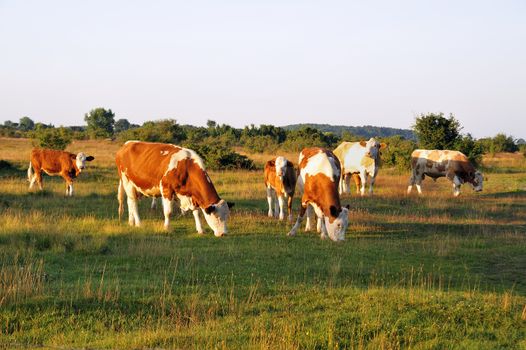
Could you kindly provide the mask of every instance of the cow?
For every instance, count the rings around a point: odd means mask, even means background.
[[[369,194],[373,195],[373,188],[378,171],[380,160],[380,150],[385,148],[387,144],[378,142],[375,138],[371,138],[367,141],[353,142],[342,142],[333,152],[338,158],[342,167],[341,172],[342,174],[339,186],[339,193],[342,194],[346,192],[350,192],[349,184],[351,175],[354,180],[358,192],[358,188],[361,195],[365,195],[365,188],[368,177],[370,177]]]
[[[470,183],[476,192],[482,191],[483,185],[483,176],[481,172],[477,171],[466,156],[462,153],[458,151],[446,150],[424,150],[418,149],[412,152],[411,157],[412,174],[406,194],[410,194],[413,185],[416,185],[419,194],[422,194],[421,187],[421,183],[425,176],[431,177],[435,182],[437,178],[446,177],[453,183],[453,192],[454,196],[460,196],[460,188],[463,183]]]
[[[318,219],[318,223],[317,227],[322,239],[329,238],[334,241],[343,241],[345,238],[345,233],[348,223],[349,206],[345,207],[341,206],[338,190],[338,186],[340,179],[340,164],[336,156],[329,150],[317,147],[302,149],[299,158],[299,166],[298,189],[303,192],[301,200],[301,206],[298,218],[288,235],[293,237],[300,226],[304,215],[307,211],[307,219],[306,230],[310,230],[310,217],[308,209],[312,206]]]
[[[58,175],[62,177],[66,183],[66,196],[73,196],[73,181],[82,171],[85,167],[85,162],[89,162],[95,159],[93,156],[88,156],[82,152],[76,154],[58,150],[34,148],[31,153],[29,166],[27,172],[29,184],[29,189],[33,188],[35,181],[38,185],[40,190],[43,190],[42,171],[51,176]]]
[[[288,220],[292,223],[292,201],[294,196],[297,178],[294,168],[293,163],[289,161],[283,156],[279,156],[270,160],[265,164],[264,175],[264,181],[266,186],[268,206],[268,217],[274,217],[273,202],[274,199],[276,216],[278,216],[278,202],[279,204],[279,220],[284,220],[284,202],[287,198]]]
[[[233,205],[220,198],[205,168],[203,161],[195,151],[171,144],[142,142],[138,141],[127,141],[118,151],[116,155],[116,161],[119,177],[118,197],[119,205],[119,219],[122,215],[124,197],[126,193],[128,209],[128,221],[130,225],[140,226],[137,199],[142,196],[153,197],[162,197],[162,201],[164,217],[164,227],[167,231],[169,227],[169,220],[172,209],[173,200],[177,199],[183,212],[191,210],[195,220],[196,229],[199,234],[204,233],[199,216],[199,209],[201,209],[206,221],[217,237],[222,236],[227,233],[227,219],[229,215],[229,208]]]

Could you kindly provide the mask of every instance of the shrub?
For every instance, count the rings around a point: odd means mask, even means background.
[[[411,140],[407,140],[400,136],[392,136],[394,137],[385,138],[381,140],[387,144],[387,148],[381,151],[382,156],[380,157],[385,165],[394,167],[400,170],[406,170],[410,169],[411,165],[411,154],[414,149],[416,149],[416,143]]]
[[[34,145],[42,148],[46,148],[59,150],[63,150],[71,143],[72,139],[72,132],[64,127],[58,128],[40,128],[31,134],[34,141]]]

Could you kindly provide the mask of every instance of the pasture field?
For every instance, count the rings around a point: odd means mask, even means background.
[[[404,195],[409,175],[381,168],[374,197],[343,196],[343,204],[351,204],[350,221],[345,243],[323,242],[315,232],[299,233],[295,238],[285,237],[291,225],[268,218],[262,171],[209,172],[221,197],[236,203],[229,220],[229,236],[215,238],[208,227],[206,235],[196,235],[192,215],[175,215],[169,233],[162,230],[162,210],[150,211],[148,199],[141,201],[142,228],[132,228],[118,221],[116,191],[118,182],[113,160],[118,144],[108,141],[77,141],[68,148],[73,151],[83,151],[96,157],[75,183],[75,196],[66,199],[63,179],[44,176],[44,192],[29,192],[26,173],[31,145],[28,140],[0,139],[0,157],[14,165],[0,169],[0,348],[148,348],[361,349],[526,349],[526,161],[518,155],[510,155],[510,162],[502,161],[503,155],[485,159],[487,180],[483,193],[473,193],[466,184],[459,198],[453,198],[450,184],[445,179],[423,182],[423,197]],[[266,157],[258,154],[255,158],[260,164]]]

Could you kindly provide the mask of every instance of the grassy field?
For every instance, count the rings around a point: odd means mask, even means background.
[[[65,198],[63,179],[44,177],[44,192],[28,192],[26,174],[30,144],[29,140],[0,139],[0,157],[14,165],[0,170],[0,348],[145,348],[366,349],[526,349],[526,162],[521,155],[497,155],[484,159],[488,180],[482,193],[475,194],[466,185],[460,198],[452,198],[450,184],[445,180],[423,182],[424,197],[404,195],[409,175],[381,168],[374,197],[345,196],[342,202],[351,204],[350,223],[344,244],[321,240],[313,231],[286,238],[290,225],[267,218],[262,172],[213,172],[209,173],[223,199],[236,202],[229,224],[229,236],[216,239],[208,228],[206,235],[196,235],[192,215],[176,216],[168,233],[162,230],[162,210],[151,211],[147,199],[141,202],[142,227],[137,229],[118,221],[116,196],[117,178],[112,159],[119,145],[108,141],[76,141],[69,149],[94,155],[96,159],[75,183],[75,197]],[[261,164],[269,156],[257,155],[254,160]]]

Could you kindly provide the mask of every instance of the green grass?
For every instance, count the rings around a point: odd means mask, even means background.
[[[223,198],[237,202],[229,224],[230,235],[216,239],[208,228],[206,235],[196,235],[192,215],[174,217],[169,233],[162,230],[162,210],[150,211],[147,199],[141,203],[142,228],[132,228],[117,218],[116,175],[110,162],[95,163],[76,181],[74,198],[65,198],[62,179],[44,177],[45,192],[28,192],[23,159],[11,158],[13,168],[0,174],[0,348],[246,348],[270,349],[283,348],[339,349],[344,348],[483,349],[526,348],[526,170],[492,174],[482,194],[474,194],[466,185],[460,198],[452,198],[449,182],[423,182],[424,197],[404,196],[408,175],[398,175],[382,169],[374,197],[345,196],[344,203],[351,203],[350,224],[344,244],[322,241],[314,232],[285,237],[290,225],[267,218],[265,193],[260,172],[211,172],[211,177]]]

